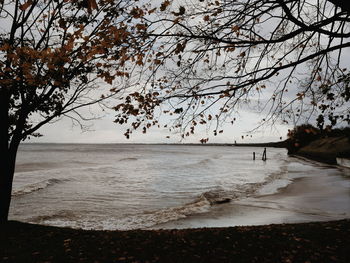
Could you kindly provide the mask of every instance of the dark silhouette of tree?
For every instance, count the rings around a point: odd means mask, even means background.
[[[288,140],[287,144],[288,154],[292,154],[296,153],[299,149],[307,145],[313,141],[320,138],[321,134],[321,131],[313,126],[309,124],[302,124],[304,125],[299,125],[297,126],[293,129],[288,131]]]
[[[102,102],[124,88],[121,78],[127,78],[132,70],[128,65],[129,61],[134,63],[143,58],[139,51],[143,41],[142,37],[134,37],[141,34],[145,27],[142,23],[142,10],[136,6],[134,1],[124,0],[115,1],[105,0],[70,0],[64,1],[48,0],[44,1],[40,0],[6,0],[0,2],[0,118],[1,122],[0,135],[0,149],[2,156],[0,160],[0,222],[7,222],[17,149],[21,141],[31,136],[38,136],[37,130],[44,125],[61,116],[68,116],[74,119],[81,117],[78,108]]]
[[[184,136],[193,133],[196,125],[217,122],[213,131],[216,136],[221,121],[234,122],[236,117],[235,113],[240,111],[240,107],[250,102],[254,105],[254,111],[263,113],[261,124],[279,122],[293,124],[304,123],[311,119],[334,125],[343,121],[349,123],[350,74],[347,68],[349,59],[350,35],[350,5],[345,1],[329,0],[236,0],[201,0],[189,1],[183,0],[173,4],[169,1],[164,1],[157,10],[157,15],[150,18],[148,24],[149,35],[153,40],[153,53],[149,55],[152,64],[149,71],[149,77],[142,92],[136,92],[116,108],[122,111],[116,121],[125,122],[125,116],[130,116],[130,110],[144,116],[133,121],[133,127],[147,129],[152,123],[155,111],[150,108],[169,102],[168,106],[163,112],[177,116],[173,127],[180,129]]]

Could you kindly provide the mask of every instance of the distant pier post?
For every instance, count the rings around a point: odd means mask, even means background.
[[[265,161],[266,161],[267,157],[266,156],[266,148],[264,148],[263,155],[262,156],[262,160]]]
[[[254,161],[256,157],[255,156],[255,152],[253,152],[253,159]]]

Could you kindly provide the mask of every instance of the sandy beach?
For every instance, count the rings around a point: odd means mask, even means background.
[[[75,229],[31,224],[12,221],[2,227],[0,238],[0,262],[107,262],[230,262],[349,262],[350,214],[350,169],[289,157],[288,160],[277,164],[278,169],[268,170],[274,159],[267,160],[266,165],[260,161],[254,162],[248,159],[241,167],[241,177],[248,192],[243,192],[238,198],[234,198],[229,202],[212,205],[202,213],[191,213],[166,223],[143,225],[142,229],[127,231],[104,231]],[[18,209],[17,213],[23,216],[41,212],[39,208],[33,209],[29,206],[41,202],[47,202],[52,199],[53,204],[61,204],[59,191],[67,190],[68,185],[74,185],[74,181],[55,180],[59,183],[28,195],[19,196],[16,205],[23,203],[23,209]],[[236,163],[230,164],[237,155],[233,155],[207,177],[213,182],[213,176],[230,181],[229,176],[235,176],[238,172]],[[265,180],[260,184],[245,182],[248,178],[256,176],[259,171],[269,174],[270,180]],[[111,209],[110,203],[103,212],[121,213],[123,209]],[[64,174],[61,170],[50,170],[54,177]],[[207,161],[211,160],[213,148],[209,148]],[[99,166],[96,171],[115,172]],[[164,174],[168,176],[171,171],[166,163]],[[201,179],[205,170],[200,177],[194,177],[193,186]],[[188,180],[188,176],[178,178],[178,183]],[[128,183],[125,189],[129,191],[135,184]],[[198,164],[194,161],[193,171],[198,171]],[[181,149],[171,148],[171,158],[175,157],[173,151]],[[138,173],[135,179],[143,181],[143,177]],[[188,205],[180,208],[180,212],[188,209]],[[97,184],[94,176],[90,186]],[[176,174],[172,174],[171,179],[173,184]],[[28,178],[28,173],[24,173],[23,180]],[[84,196],[79,202],[84,205]],[[219,167],[227,167],[223,172]],[[123,162],[119,161],[118,170]],[[249,173],[244,173],[247,166]],[[191,156],[194,149],[190,148]],[[247,154],[252,151],[247,148]],[[128,161],[126,168],[130,169]],[[84,174],[78,169],[78,174]]]
[[[212,206],[209,212],[190,216],[186,218],[157,225],[146,230],[118,231],[102,231],[73,229],[29,224],[12,221],[2,227],[0,238],[0,262],[120,262],[269,262],[350,262],[349,252],[350,246],[350,216],[349,169],[325,165],[318,174],[306,173],[302,177],[294,175],[293,169],[289,170],[288,177],[290,181],[287,186],[282,183],[277,193],[269,192],[276,187],[267,184],[262,187],[258,195]],[[341,169],[338,175],[334,169]],[[328,169],[332,169],[333,173],[329,173]],[[323,165],[315,162],[316,166]]]
[[[308,160],[301,160],[304,162],[310,162],[318,166],[325,166],[321,174],[315,175],[305,174],[304,177],[293,178],[293,174],[290,175],[291,182],[285,187],[281,187],[277,193],[271,194],[267,194],[256,197],[248,198],[214,206],[211,212],[192,216],[182,219],[158,225],[152,229],[171,229],[175,228],[179,229],[209,227],[225,227],[247,225],[257,225],[310,222],[336,220],[350,218],[350,194],[349,190],[350,184],[350,169],[337,166],[324,164]],[[327,173],[327,168],[341,170],[342,174],[336,175]],[[270,185],[266,185],[259,191],[268,193]]]

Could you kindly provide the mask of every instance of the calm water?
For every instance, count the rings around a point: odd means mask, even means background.
[[[289,184],[293,178],[301,177],[308,173],[318,173],[317,166],[312,166],[292,158],[288,158],[285,149],[267,148],[267,162],[260,161],[263,148],[216,146],[149,145],[108,144],[104,145],[43,144],[23,144],[19,151],[11,206],[10,219],[42,224],[90,229],[132,229],[152,227],[156,225],[202,213],[208,213],[222,201],[227,200],[239,200],[273,193]],[[257,152],[257,161],[252,160],[252,151]],[[342,171],[329,168],[336,174]]]

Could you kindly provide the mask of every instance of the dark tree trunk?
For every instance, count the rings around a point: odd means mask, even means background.
[[[12,185],[15,166],[16,156],[18,146],[18,142],[13,142],[11,147],[10,145],[9,128],[10,123],[9,120],[9,113],[10,97],[8,92],[6,88],[1,87],[0,94],[0,149],[1,156],[0,157],[0,223],[4,223],[8,220],[8,216],[11,199]]]
[[[12,153],[8,150],[0,159],[0,224],[6,222],[7,222],[8,218],[9,209],[11,200],[12,186],[13,179],[14,173],[15,161],[15,157],[16,153]]]

